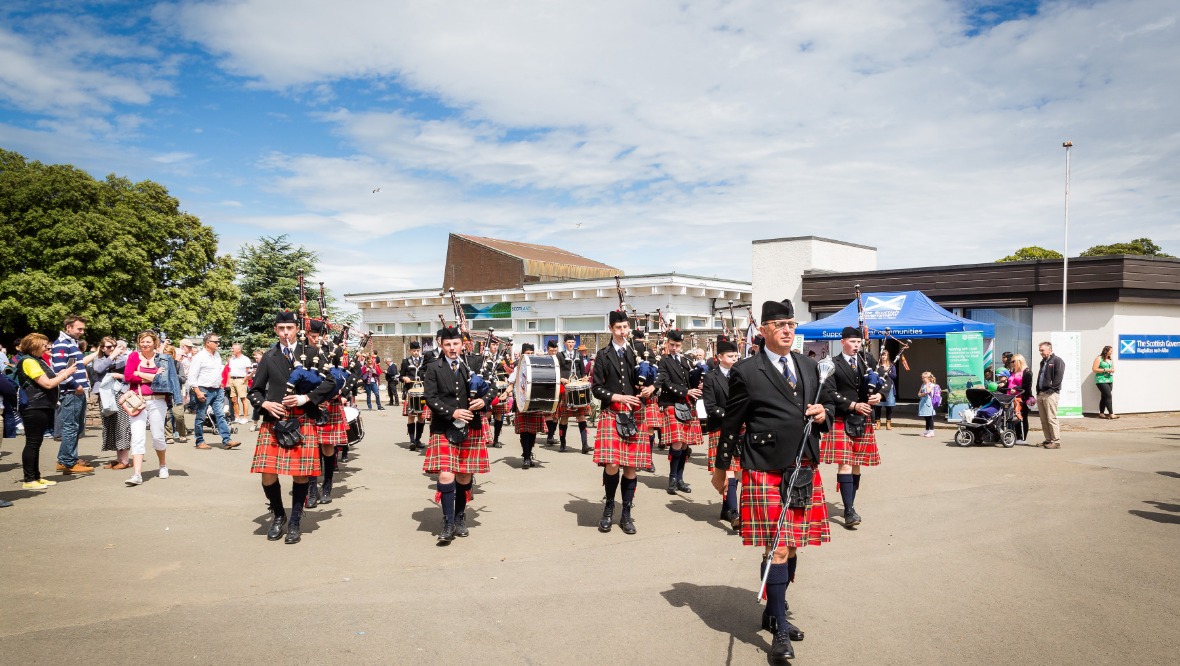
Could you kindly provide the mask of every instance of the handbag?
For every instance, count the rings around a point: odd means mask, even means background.
[[[127,391],[118,398],[118,402],[120,406],[129,416],[133,417],[139,415],[146,407],[146,401],[139,392],[140,388],[135,391]]]
[[[690,423],[693,419],[693,414],[692,409],[688,403],[679,402],[674,404],[674,414],[677,421],[681,423]]]
[[[638,428],[633,415],[631,412],[616,412],[615,417],[615,422],[616,430],[619,436],[625,439],[635,437],[638,433]]]
[[[302,445],[304,440],[301,431],[298,416],[277,421],[274,425],[272,430],[276,441],[281,448],[288,449],[296,448]]]

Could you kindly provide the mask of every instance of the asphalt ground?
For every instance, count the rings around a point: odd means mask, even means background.
[[[506,429],[504,449],[491,449],[492,472],[479,478],[469,517],[471,536],[440,548],[433,537],[441,518],[431,479],[421,473],[422,455],[410,452],[401,411],[364,412],[367,435],[337,478],[336,502],[307,512],[302,544],[269,543],[263,535],[268,518],[258,477],[248,473],[254,435],[243,432],[241,449],[199,451],[182,444],[169,449],[171,478],[159,480],[150,461],[141,487],[125,487],[126,472],[105,470],[77,477],[52,476],[59,485],[37,493],[19,490],[19,440],[4,440],[0,468],[0,496],[16,504],[0,511],[0,664],[283,664],[484,662],[494,664],[765,664],[770,636],[758,630],[758,551],[744,546],[719,519],[719,498],[708,484],[703,454],[693,456],[685,475],[695,492],[669,497],[661,475],[642,474],[634,514],[639,534],[598,533],[602,477],[587,455],[537,447],[542,468],[521,470],[517,437]],[[823,467],[833,533],[831,543],[802,551],[797,579],[788,592],[792,618],[806,633],[795,664],[1175,664],[1180,650],[1180,426],[1152,427],[1148,418],[1138,430],[1066,433],[1061,450],[953,446],[948,431],[928,440],[909,428],[879,433],[884,465],[865,471],[856,507],[865,521],[855,532],[843,529],[834,468]],[[93,429],[81,452],[101,463],[100,439]],[[41,464],[51,470],[56,446],[46,443]],[[657,472],[667,472],[667,459],[657,456]]]

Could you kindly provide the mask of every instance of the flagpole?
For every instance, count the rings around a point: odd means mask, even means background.
[[[1068,273],[1069,203],[1070,179],[1070,150],[1073,145],[1072,141],[1066,141],[1062,144],[1066,152],[1066,170],[1064,200],[1064,241],[1063,264],[1063,286],[1062,331],[1067,331],[1067,307]]]

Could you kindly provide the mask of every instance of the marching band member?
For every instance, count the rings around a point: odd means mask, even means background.
[[[521,406],[518,402],[516,406],[517,412],[515,416],[515,432],[519,435],[522,449],[522,469],[526,469],[540,466],[533,456],[533,449],[536,440],[537,434],[545,430],[546,422],[544,412],[519,412]],[[534,354],[536,348],[530,343],[522,343],[521,350],[521,356]],[[509,377],[509,384],[514,387],[518,377],[519,363]]]
[[[428,410],[419,414],[409,413],[410,402],[408,392],[415,382],[422,381],[421,372],[426,360],[422,357],[420,341],[414,340],[409,343],[410,355],[403,360],[400,367],[401,380],[407,393],[403,395],[403,416],[407,416],[407,430],[410,440],[410,450],[414,451],[425,448],[421,440],[428,414]]]
[[[425,367],[423,375],[426,402],[432,413],[429,442],[423,468],[426,473],[437,474],[437,497],[443,513],[443,524],[437,537],[440,544],[448,544],[455,536],[468,537],[465,508],[470,498],[474,474],[487,473],[490,469],[486,445],[486,432],[478,411],[484,407],[484,399],[469,397],[469,371],[459,358],[462,347],[461,333],[455,327],[446,327],[438,331],[441,353],[439,359]]]
[[[702,394],[701,388],[688,386],[691,367],[682,353],[683,335],[678,329],[671,329],[667,334],[664,353],[658,364],[657,390],[659,395],[657,402],[660,408],[664,428],[661,438],[669,448],[670,465],[667,492],[674,495],[678,491],[691,494],[691,488],[683,479],[684,466],[692,445],[701,443],[700,431],[696,426],[696,416],[689,410],[689,421],[681,421],[676,415],[677,405],[695,404]]]
[[[720,338],[716,345],[716,355],[717,365],[705,375],[703,390],[703,398],[707,415],[705,425],[708,442],[708,470],[711,474],[714,470],[722,423],[729,392],[729,375],[732,367],[739,359],[738,347],[726,338]],[[721,510],[721,519],[729,522],[735,531],[740,530],[741,520],[738,508],[738,495],[737,488],[741,469],[736,450],[729,469],[725,470],[727,488]]]
[[[274,329],[280,341],[265,352],[256,372],[253,385],[248,395],[251,403],[263,411],[263,422],[259,432],[250,472],[262,474],[262,486],[274,516],[266,537],[273,541],[283,537],[283,528],[286,521],[278,475],[293,476],[293,504],[285,542],[293,545],[301,540],[300,523],[308,488],[308,478],[319,474],[321,453],[313,414],[318,406],[335,387],[335,383],[329,374],[309,393],[297,395],[288,380],[300,364],[306,366],[309,348],[297,341],[296,313],[285,311],[277,314]],[[296,430],[303,440],[289,446],[295,439],[280,432],[288,428]]]
[[[628,339],[629,323],[625,312],[613,311],[608,315],[612,341],[597,352],[593,367],[592,393],[600,402],[602,407],[597,426],[593,461],[603,468],[602,478],[605,489],[605,505],[598,531],[609,532],[612,525],[616,491],[621,484],[623,508],[619,524],[625,534],[636,534],[631,512],[637,483],[636,470],[651,467],[652,454],[644,429],[644,400],[650,398],[655,389],[654,384],[637,389],[638,380],[636,367],[638,363],[635,350]],[[627,434],[620,433],[620,426]]]
[[[593,410],[589,404],[572,410],[563,399],[558,407],[557,416],[559,427],[560,451],[566,451],[568,426],[568,420],[572,416],[576,419],[581,440],[583,454],[591,453],[591,449],[588,444],[588,428],[587,419]],[[560,382],[564,385],[573,380],[580,380],[584,373],[584,366],[582,357],[575,349],[576,340],[574,334],[565,334],[563,341],[565,349],[559,354],[560,366]]]
[[[558,423],[557,411],[548,413],[545,420],[547,435],[545,446],[551,447],[556,443],[555,436]],[[556,358],[558,354],[558,342],[554,339],[548,341],[546,345],[546,354]]]
[[[505,418],[511,412],[511,402],[508,395],[503,395],[493,402],[492,417],[494,437],[492,444],[492,448],[501,448],[500,437]],[[508,378],[512,371],[512,364],[508,356],[499,357],[499,341],[493,340],[489,345],[489,353],[492,358],[499,358],[493,369],[495,381],[508,383]]]
[[[723,495],[729,491],[726,472],[740,453],[742,471],[741,506],[741,531],[744,545],[764,547],[763,567],[769,566],[762,626],[775,634],[768,657],[770,664],[785,664],[795,655],[790,641],[803,639],[803,632],[786,620],[786,590],[795,577],[797,548],[830,541],[821,479],[818,472],[820,431],[827,430],[834,408],[828,387],[821,387],[816,361],[791,351],[796,323],[791,301],[768,301],[763,304],[760,330],[765,339],[759,353],[732,366],[729,373],[728,397],[723,417],[713,477],[714,488]],[[813,488],[790,489],[783,494],[784,478],[790,479],[798,459],[802,480],[813,474]],[[784,521],[777,548],[771,552],[780,518]],[[804,443],[805,423],[810,419],[813,423],[810,435]],[[821,395],[818,405],[810,402],[817,395]]]
[[[863,521],[854,508],[856,493],[859,487],[861,466],[875,466],[881,463],[878,447],[871,421],[872,408],[882,400],[880,393],[874,393],[862,401],[862,383],[867,382],[866,376],[870,368],[875,368],[877,362],[866,352],[862,352],[863,339],[859,330],[851,326],[843,328],[841,336],[842,352],[833,359],[836,370],[829,382],[833,384],[836,409],[835,423],[822,442],[821,462],[838,465],[837,482],[844,506],[844,527],[851,530]],[[853,437],[847,431],[850,418],[862,425],[863,433]]]
[[[649,440],[648,444],[649,452],[656,447],[657,434],[660,438],[659,449],[665,448],[662,436],[663,425],[661,412],[654,391],[648,397],[643,399],[643,420],[649,433]],[[655,364],[655,359],[651,355],[645,342],[645,334],[643,330],[636,329],[631,334],[632,340],[631,344],[638,360],[649,360]],[[643,469],[650,473],[654,473],[654,462]]]
[[[317,496],[316,488],[313,481],[308,494],[308,508],[313,508],[317,503],[330,504],[332,500],[333,477],[337,466],[337,447],[348,446],[348,423],[343,408],[343,386],[341,391],[323,402],[320,409],[326,417],[325,424],[318,426],[321,451],[322,485]],[[328,326],[323,320],[311,319],[306,337],[309,349],[318,349],[320,358],[326,361],[331,367],[340,367],[343,363],[343,352],[339,348],[333,349],[326,335]]]

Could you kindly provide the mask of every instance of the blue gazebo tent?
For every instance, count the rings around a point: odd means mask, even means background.
[[[884,332],[887,327],[891,335],[904,339],[943,338],[947,333],[973,331],[980,331],[985,339],[995,337],[995,324],[979,322],[957,316],[938,305],[920,291],[884,292],[862,294],[865,321],[871,339],[885,338]],[[839,340],[842,330],[847,326],[858,327],[858,306],[854,301],[833,315],[823,319],[800,325],[797,330],[807,340]]]

